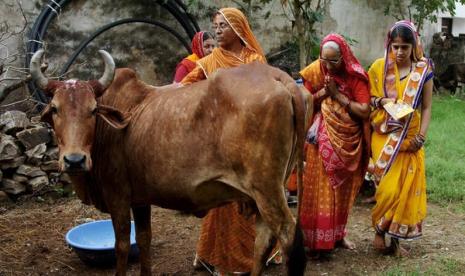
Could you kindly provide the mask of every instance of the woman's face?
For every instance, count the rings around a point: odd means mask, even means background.
[[[228,46],[232,45],[236,42],[241,40],[240,39],[229,24],[225,19],[222,14],[218,14],[214,17],[213,24],[213,30],[216,36],[216,39],[219,47],[226,48],[228,48]]]
[[[206,56],[210,54],[212,52],[215,47],[215,40],[211,38],[209,38],[204,41],[203,42],[203,50],[204,56]]]
[[[326,68],[329,72],[335,73],[339,72],[342,68],[342,63],[343,63],[341,54],[339,52],[332,48],[324,48],[321,53],[320,61]]]
[[[397,37],[395,38],[394,38],[391,44],[391,49],[394,54],[396,58],[396,63],[403,63],[408,61],[411,60],[412,53],[413,49],[413,45],[404,41],[401,37]]]

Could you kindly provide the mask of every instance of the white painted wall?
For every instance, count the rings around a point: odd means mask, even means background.
[[[452,34],[455,36],[459,36],[459,34],[465,34],[465,18],[458,18],[454,17],[453,19],[452,28]]]

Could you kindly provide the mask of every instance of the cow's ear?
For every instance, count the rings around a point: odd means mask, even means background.
[[[50,104],[48,104],[41,113],[41,121],[43,121],[49,123],[52,127],[53,125],[53,120],[52,116],[54,111],[54,107]]]
[[[128,124],[132,116],[128,113],[123,113],[116,109],[112,107],[104,105],[98,105],[97,111],[97,115],[99,116],[112,127],[118,129],[124,129]]]

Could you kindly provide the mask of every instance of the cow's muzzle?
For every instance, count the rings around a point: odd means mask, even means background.
[[[87,170],[86,165],[86,155],[82,154],[71,153],[73,154],[64,155],[63,158],[64,164],[64,168],[66,172],[80,172],[85,171]]]

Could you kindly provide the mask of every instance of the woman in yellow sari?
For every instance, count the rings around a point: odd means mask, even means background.
[[[411,22],[405,21],[396,22],[388,34],[385,57],[375,61],[369,70],[371,89],[371,105],[373,109],[370,119],[373,130],[372,137],[372,158],[375,163],[374,172],[375,179],[379,183],[376,193],[376,204],[372,211],[372,222],[376,232],[373,245],[376,249],[401,255],[408,254],[399,244],[399,239],[408,240],[420,237],[422,233],[422,222],[426,215],[426,186],[424,156],[423,146],[430,120],[431,114],[433,78],[432,63],[424,56],[415,27]],[[386,248],[385,235],[389,235],[391,239],[390,251]]]
[[[211,209],[203,220],[199,241],[197,247],[196,262],[205,262],[214,266],[216,271],[220,274],[229,273],[239,274],[251,272],[253,264],[255,233],[255,216],[246,217],[241,212],[239,203],[234,202],[217,208]],[[263,51],[251,30],[247,20],[243,13],[234,8],[221,8],[214,17],[213,26],[219,48],[214,49],[211,54],[197,61],[197,67],[182,80],[180,84],[187,85],[207,78],[218,69],[234,67],[254,61],[266,62]]]

